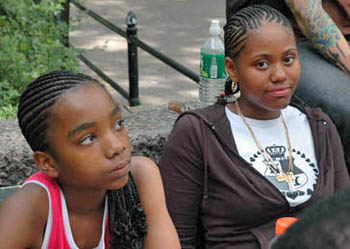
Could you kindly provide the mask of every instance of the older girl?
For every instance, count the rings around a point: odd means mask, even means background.
[[[349,186],[349,179],[345,164],[341,142],[332,121],[319,109],[300,108],[289,104],[300,77],[300,67],[295,37],[291,24],[281,13],[270,7],[256,5],[240,10],[231,17],[225,27],[226,70],[230,78],[226,85],[225,93],[215,105],[197,111],[184,113],[177,121],[165,147],[160,166],[165,188],[168,207],[180,237],[182,248],[237,249],[265,249],[274,234],[274,221],[281,216],[296,216],[306,208],[321,199]]]

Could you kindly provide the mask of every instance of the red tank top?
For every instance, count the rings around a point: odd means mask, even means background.
[[[43,241],[41,248],[54,249],[68,249],[77,248],[73,239],[69,224],[68,215],[63,194],[56,180],[48,176],[42,172],[38,172],[27,179],[23,184],[33,183],[38,185],[42,187],[47,191],[49,200],[49,213]],[[105,249],[110,248],[110,236],[108,230],[108,225],[107,212],[105,207],[104,227],[103,231],[105,235],[105,239],[100,242],[96,249]]]

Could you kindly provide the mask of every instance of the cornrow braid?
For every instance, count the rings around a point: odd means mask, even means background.
[[[238,11],[229,18],[228,22],[225,26],[224,29],[225,55],[233,59],[236,59],[244,48],[244,44],[248,37],[248,30],[258,29],[264,21],[271,23],[277,23],[289,28],[292,30],[292,26],[289,20],[282,14],[277,10],[273,8],[266,5],[253,5],[242,9]]]
[[[295,18],[289,7],[287,5],[285,1],[286,0],[253,0],[252,3],[253,4],[264,4],[274,8],[281,12],[291,23],[293,27],[295,35],[298,41],[301,41],[306,39],[299,27]]]
[[[33,151],[47,151],[50,147],[47,138],[48,121],[52,114],[49,109],[55,104],[57,100],[63,93],[84,83],[97,84],[103,87],[103,85],[96,80],[86,75],[63,70],[54,71],[39,77],[31,83],[21,95],[17,114],[19,125],[24,136]]]
[[[127,184],[123,188],[116,190],[108,190],[109,228],[111,238],[110,242],[112,249],[140,249],[144,248],[144,237],[147,232],[146,216],[141,206],[140,200],[134,179],[131,173],[129,173],[129,179]]]

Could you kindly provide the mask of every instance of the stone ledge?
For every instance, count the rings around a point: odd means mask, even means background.
[[[131,113],[123,109],[122,114],[128,129],[130,140],[133,146],[133,155],[143,155],[148,157],[159,163],[163,146],[166,139],[169,134],[178,115],[176,112],[169,111],[167,107],[141,106],[130,108]],[[30,175],[37,171],[37,167],[33,164],[32,152],[22,135],[16,120],[0,120],[0,187],[20,184]]]

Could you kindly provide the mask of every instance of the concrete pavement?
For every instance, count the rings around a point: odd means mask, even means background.
[[[220,19],[222,27],[225,21],[225,0],[82,0],[84,5],[118,26],[125,28],[125,18],[130,9],[136,14],[138,21],[138,37],[149,45],[174,59],[194,72],[199,73],[199,56],[200,46],[209,36],[210,19]],[[89,49],[86,54],[89,59],[106,73],[110,77],[126,89],[128,88],[127,44],[125,39],[109,30],[91,18],[85,15],[77,29],[70,33],[70,43],[77,48]],[[162,106],[167,105],[169,100],[177,100],[185,102],[192,102],[198,100],[198,85],[194,82],[139,48],[139,82],[140,100],[143,105],[153,105]],[[81,68],[84,73],[97,77],[89,68],[82,63]],[[122,102],[127,101],[112,89],[114,96]],[[78,12],[73,5],[71,9],[71,17],[76,17]]]

